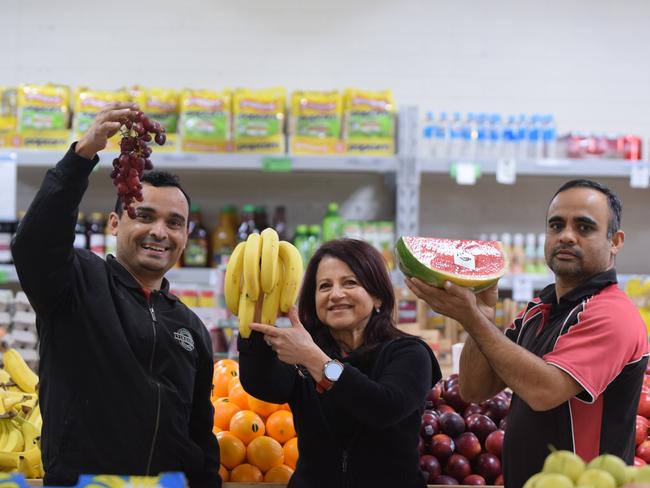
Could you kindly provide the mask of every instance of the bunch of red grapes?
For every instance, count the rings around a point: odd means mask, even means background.
[[[166,141],[165,128],[155,121],[150,120],[143,112],[138,111],[132,119],[125,120],[121,130],[122,138],[120,142],[120,156],[113,160],[113,170],[110,175],[113,180],[113,184],[117,187],[118,197],[122,200],[125,210],[132,219],[136,219],[136,213],[131,204],[135,201],[141,202],[143,199],[140,178],[146,170],[153,170],[153,164],[149,158],[152,152],[151,148],[147,143],[152,141],[152,134],[156,134],[153,138],[157,144],[164,145]]]

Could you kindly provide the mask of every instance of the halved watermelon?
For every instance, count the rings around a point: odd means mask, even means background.
[[[407,236],[399,239],[396,245],[396,251],[399,267],[406,276],[417,278],[436,287],[442,287],[447,280],[476,292],[482,291],[497,282],[507,272],[507,259],[500,242],[496,241],[461,240],[421,237],[411,237]]]

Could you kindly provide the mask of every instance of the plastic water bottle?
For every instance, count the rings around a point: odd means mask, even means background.
[[[551,114],[544,116],[542,123],[543,156],[545,158],[555,158],[557,155],[557,131],[555,121],[553,116]]]
[[[435,128],[434,121],[434,113],[430,111],[426,113],[426,114],[422,123],[422,135],[421,139],[422,143],[422,147],[420,148],[419,152],[422,157],[429,157],[431,153]]]
[[[529,120],[527,143],[527,154],[530,159],[536,160],[542,158],[543,150],[541,132],[540,116],[538,114],[534,114]]]
[[[461,137],[462,141],[460,157],[469,162],[474,161],[476,157],[477,127],[476,120],[474,113],[469,112],[461,128]]]
[[[439,116],[435,125],[434,132],[433,148],[432,157],[439,159],[444,158],[448,151],[447,146],[449,138],[448,136],[449,130],[449,124],[446,112],[440,112]]]
[[[501,123],[502,125],[501,115],[494,113],[489,116],[487,140],[487,156],[492,158],[499,157],[502,151],[502,132]]]
[[[447,157],[450,159],[455,159],[459,158],[461,154],[462,134],[462,123],[461,114],[455,111],[449,125],[449,135],[447,149]]]
[[[527,120],[525,114],[520,114],[517,120],[517,159],[523,160],[527,158],[527,152],[528,130]]]
[[[480,159],[487,157],[488,155],[489,136],[488,117],[486,113],[480,113],[475,117],[476,125],[475,158]]]
[[[502,146],[501,157],[508,159],[517,159],[519,155],[518,142],[518,126],[514,115],[510,115],[507,120],[506,124],[503,128],[501,137],[502,139]]]

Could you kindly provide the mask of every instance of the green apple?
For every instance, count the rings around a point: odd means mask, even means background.
[[[544,473],[542,472],[530,488],[574,488],[574,485],[570,478],[562,474],[556,473]]]
[[[627,480],[627,466],[624,461],[616,456],[609,454],[603,454],[590,461],[587,466],[588,469],[592,468],[604,470],[611,474],[615,479],[617,486],[623,485]]]
[[[636,483],[650,483],[650,465],[634,469],[636,472],[634,476],[631,480]]]
[[[574,482],[576,482],[585,469],[586,464],[580,457],[571,451],[563,450],[557,450],[548,455],[544,463],[542,473],[556,473],[563,474],[569,478]]]
[[[543,475],[542,473],[538,473],[529,478],[524,485],[523,488],[535,488],[537,480],[539,480]]]
[[[589,486],[593,488],[615,488],[618,486],[615,478],[608,472],[600,469],[592,468],[587,468],[577,481],[576,487],[581,488]]]

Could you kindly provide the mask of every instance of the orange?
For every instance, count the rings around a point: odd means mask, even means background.
[[[239,376],[234,376],[236,377],[233,377],[229,380],[227,388],[228,390],[228,394],[230,394],[230,392],[234,386],[239,385],[237,384],[241,385],[241,382]]]
[[[214,413],[214,426],[215,426],[222,430],[228,430],[230,425],[230,420],[234,414],[241,410],[241,408],[229,400],[226,396],[225,398],[219,398],[213,401]]]
[[[228,382],[234,377],[238,376],[239,368],[237,364],[233,365],[229,363],[219,366],[215,365],[213,372],[213,388],[212,397],[226,397],[228,394]]]
[[[288,466],[295,470],[297,462],[299,456],[298,445],[298,440],[296,436],[285,443],[283,447],[284,457],[284,463]]]
[[[225,482],[229,481],[229,473],[227,469],[222,465],[220,465],[219,472],[219,474],[223,482]]]
[[[293,419],[291,412],[284,410],[278,410],[272,414],[267,418],[265,426],[267,435],[273,438],[282,444],[286,442],[290,439],[296,436]]]
[[[279,410],[284,410],[291,411],[290,405],[287,403],[283,403],[285,404],[280,405]]]
[[[227,366],[236,367],[238,370],[238,362],[232,359],[222,359],[214,363],[215,368],[216,367]]]
[[[248,464],[240,464],[231,471],[230,476],[230,482],[263,482],[263,475],[261,471],[255,466]]]
[[[223,430],[218,427],[214,425],[213,424],[213,428],[212,430],[214,434],[216,434],[223,431]]]
[[[248,408],[263,417],[267,417],[279,409],[279,404],[270,403],[256,398],[249,394],[248,401]]]
[[[226,468],[231,469],[244,462],[246,455],[246,448],[244,444],[241,440],[231,433],[226,431],[224,431],[217,434],[217,438],[220,450],[220,460],[222,465]]]
[[[233,403],[237,405],[242,409],[248,409],[248,403],[249,395],[244,390],[241,384],[237,383],[229,391],[228,397],[231,401]],[[237,379],[236,377],[232,379]]]
[[[264,474],[274,467],[283,465],[284,459],[284,454],[281,444],[271,437],[263,436],[254,439],[247,445],[247,461],[251,464],[258,467]]]
[[[290,479],[294,472],[290,467],[285,465],[282,465],[271,468],[265,475],[264,478],[264,482],[288,483]]]
[[[243,410],[234,414],[231,419],[229,429],[231,433],[235,435],[247,445],[254,439],[264,435],[265,431],[265,426],[261,418],[256,413],[249,410]]]

